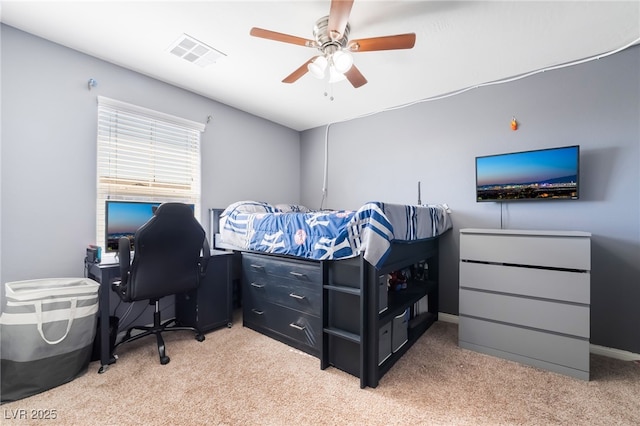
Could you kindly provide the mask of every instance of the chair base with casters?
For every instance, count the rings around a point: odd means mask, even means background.
[[[155,302],[154,321],[153,326],[134,326],[128,329],[122,341],[115,345],[114,350],[123,344],[134,341],[147,336],[152,335],[156,336],[157,343],[160,361],[162,365],[168,364],[171,360],[166,354],[166,350],[164,340],[162,336],[162,332],[177,331],[192,331],[196,333],[195,339],[200,342],[205,341],[205,336],[199,329],[195,327],[172,325],[171,324],[175,323],[175,318],[167,320],[163,323],[161,320],[159,305],[159,300],[153,300],[149,302],[152,306]],[[137,334],[131,335],[134,330],[139,330],[143,332]]]

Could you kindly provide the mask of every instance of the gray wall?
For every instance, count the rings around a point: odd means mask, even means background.
[[[262,199],[273,202],[298,202],[300,193],[299,140],[298,132],[131,71],[33,36],[3,24],[1,36],[1,127],[0,166],[1,178],[0,201],[2,208],[0,227],[0,283],[29,279],[84,275],[83,262],[86,245],[95,243],[96,215],[96,96],[101,95],[204,123],[210,114],[213,118],[202,135],[202,224],[208,229],[208,209],[222,207],[240,199]],[[258,172],[265,157],[271,158],[269,170]],[[242,174],[236,166],[240,153],[243,167],[251,172]],[[98,87],[88,90],[88,78],[97,79]]]
[[[640,46],[593,62],[538,74],[510,83],[483,87],[443,99],[331,125],[328,140],[328,191],[324,208],[355,208],[369,200],[403,203],[417,203],[417,181],[421,182],[423,203],[448,203],[453,211],[454,230],[441,238],[441,311],[458,315],[458,295],[459,229],[469,227],[550,230],[578,230],[592,232],[591,343],[640,353],[640,167]],[[475,156],[574,144],[581,146],[581,192],[579,201],[526,202],[507,204],[475,202]],[[321,199],[325,142],[325,127],[302,132],[302,204],[318,207]],[[521,123],[518,131],[509,130],[512,115]]]

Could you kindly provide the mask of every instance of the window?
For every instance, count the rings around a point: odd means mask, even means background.
[[[101,246],[105,245],[105,200],[154,201],[161,202],[174,201],[194,204],[196,218],[200,220],[200,177],[201,171],[200,148],[200,135],[205,125],[104,97],[98,97],[97,138],[97,222],[96,244]]]

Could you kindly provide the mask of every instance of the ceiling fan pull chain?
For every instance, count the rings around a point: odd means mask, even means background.
[[[333,91],[333,84],[329,81],[325,81],[326,86],[325,87],[324,96],[329,98],[330,102],[334,100]],[[328,85],[328,90],[327,88]]]

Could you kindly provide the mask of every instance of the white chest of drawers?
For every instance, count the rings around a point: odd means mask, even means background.
[[[591,235],[585,232],[539,231],[487,229],[461,229],[460,236],[459,346],[465,348],[527,364],[589,381],[589,370]]]

